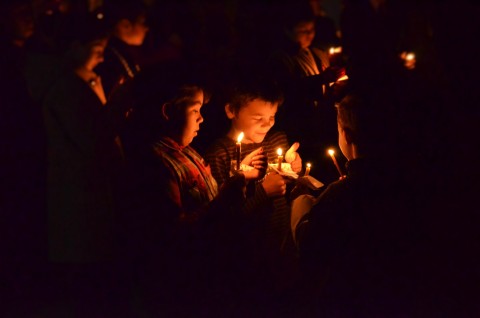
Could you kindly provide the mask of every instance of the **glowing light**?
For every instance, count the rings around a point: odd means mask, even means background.
[[[307,163],[306,166],[306,170],[304,176],[308,176],[310,172],[311,168],[311,163]]]
[[[328,154],[330,155],[333,162],[341,178],[343,175],[343,174],[341,170],[335,157],[335,151],[332,149],[328,149]]]
[[[237,143],[241,143],[241,142],[244,137],[244,133],[242,132],[238,135],[237,139]]]
[[[278,159],[278,170],[281,171],[282,171],[282,164],[283,158],[282,154],[283,152],[281,148],[279,148],[277,149]]]

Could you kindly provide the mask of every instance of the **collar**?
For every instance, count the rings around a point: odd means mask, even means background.
[[[170,137],[161,137],[158,142],[168,147],[169,148],[179,151],[183,151],[184,148],[186,148],[186,146],[182,146],[180,145]]]

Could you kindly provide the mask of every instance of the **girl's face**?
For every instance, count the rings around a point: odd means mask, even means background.
[[[89,43],[89,44],[86,49],[87,51],[86,53],[87,57],[85,62],[84,65],[88,70],[93,71],[96,66],[102,62],[103,62],[104,58],[104,51],[107,44],[107,39],[103,39],[101,40],[97,40],[93,42]]]
[[[244,143],[261,143],[275,122],[275,117],[278,107],[278,103],[272,103],[259,99],[255,99],[242,106],[237,114],[230,111],[228,105],[226,109],[227,115],[232,121],[232,132],[236,137],[240,132],[244,132],[244,137],[242,141]]]

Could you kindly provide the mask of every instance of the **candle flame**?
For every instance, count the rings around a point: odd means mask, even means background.
[[[278,156],[281,156],[282,154],[283,153],[281,148],[278,148],[277,151]]]
[[[415,54],[413,53],[408,53],[405,58],[407,61],[411,61],[415,59]]]
[[[335,154],[335,151],[332,149],[328,149],[328,153],[331,157],[332,156]]]
[[[305,165],[309,168],[311,168],[311,164],[309,163],[308,163]]]
[[[238,135],[237,140],[238,141],[236,142],[241,143],[242,140],[244,136],[244,133],[242,132]]]
[[[338,47],[330,47],[329,52],[330,55],[337,54],[337,53],[341,53],[342,51],[342,47],[340,46]]]
[[[336,80],[338,81],[336,82],[341,81],[348,80],[348,76],[346,75],[344,75]]]

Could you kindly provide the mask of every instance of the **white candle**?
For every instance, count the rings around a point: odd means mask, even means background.
[[[311,168],[311,164],[309,163],[307,163],[306,166],[306,170],[304,176],[308,176],[310,172]]]
[[[235,153],[236,163],[236,170],[240,170],[241,154],[241,142],[244,136],[244,134],[242,131],[237,138]]]
[[[335,157],[335,151],[333,149],[330,149],[329,148],[328,153],[331,157],[333,161],[340,176],[341,178],[343,175],[343,174],[341,170]]]
[[[282,171],[282,165],[283,157],[282,153],[283,153],[281,148],[279,148],[277,149],[278,161],[278,170],[281,171]]]

